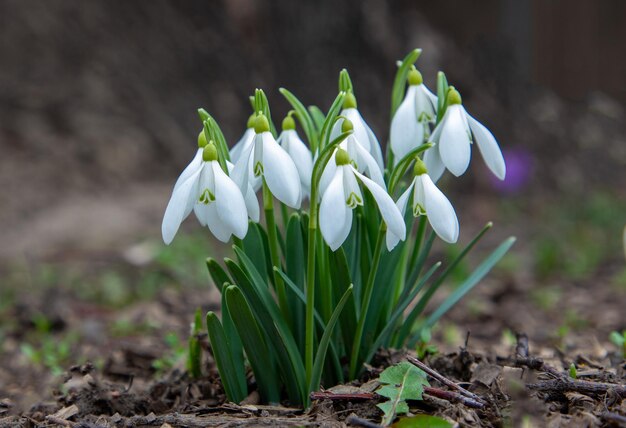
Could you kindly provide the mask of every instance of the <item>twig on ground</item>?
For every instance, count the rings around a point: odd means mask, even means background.
[[[374,398],[374,393],[365,392],[363,393],[335,393],[328,391],[319,391],[315,392],[311,392],[310,396],[311,400],[320,400],[324,399],[337,400],[369,400]]]
[[[522,333],[516,334],[517,342],[515,354],[514,364],[519,367],[527,367],[531,369],[543,371],[557,378],[562,378],[566,376],[554,368],[548,365],[540,358],[535,358],[530,356],[529,349],[528,338],[526,334]]]
[[[484,403],[484,400],[475,394],[463,388],[457,384],[443,376],[433,369],[429,367],[416,358],[411,356],[407,356],[407,360],[424,371],[429,375],[445,385],[453,389],[457,390],[461,394],[466,397],[468,397],[480,403]]]
[[[458,402],[463,404],[468,407],[472,408],[481,409],[485,407],[485,404],[483,403],[455,392],[442,390],[440,389],[429,387],[424,387],[424,394],[430,395],[450,402],[454,403]]]
[[[377,424],[369,421],[369,420],[357,417],[357,416],[352,415],[347,418],[346,419],[346,423],[367,428],[382,428],[382,425]]]
[[[601,418],[607,421],[614,422],[626,426],[626,417],[616,413],[607,411],[601,414]]]
[[[612,390],[621,398],[626,398],[626,386],[615,384],[611,384],[585,381],[564,378],[560,379],[556,379],[529,384],[526,384],[528,388],[543,392],[577,392],[586,395],[603,395]]]

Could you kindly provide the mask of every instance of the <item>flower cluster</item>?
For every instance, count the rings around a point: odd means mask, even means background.
[[[435,146],[425,151],[424,160],[415,157],[414,176],[406,190],[393,205],[384,180],[385,168],[380,142],[358,111],[355,94],[346,93],[341,112],[332,128],[329,139],[335,139],[343,133],[349,134],[339,144],[324,168],[319,185],[320,205],[319,227],[328,246],[334,251],[341,246],[351,231],[353,210],[364,203],[359,182],[372,194],[388,229],[386,242],[389,252],[407,235],[403,214],[412,195],[414,216],[426,215],[433,229],[442,240],[452,243],[457,241],[459,233],[458,221],[452,205],[435,184],[447,168],[457,177],[465,172],[469,164],[471,142],[476,141],[487,165],[499,179],[505,179],[505,163],[497,142],[489,130],[466,112],[457,89],[451,87],[447,94],[445,112],[441,121],[435,126],[438,99],[424,84],[420,73],[414,67],[408,74],[406,95],[393,117],[390,130],[390,146],[395,165],[415,148],[430,141]],[[288,207],[300,209],[302,199],[310,196],[314,156],[295,130],[296,126],[292,110],[283,121],[281,134],[276,140],[271,132],[268,119],[261,111],[250,117],[246,131],[230,151],[229,176],[219,168],[214,142],[207,144],[204,132],[199,135],[199,148],[195,157],[177,180],[163,220],[163,240],[170,243],[183,220],[193,211],[201,224],[208,227],[219,240],[225,242],[233,235],[243,239],[247,230],[247,217],[258,223],[259,209],[255,194],[264,182],[273,196]]]
[[[325,115],[317,106],[306,107],[286,89],[279,90],[293,108],[283,120],[280,134],[276,132],[265,93],[257,89],[253,98],[253,113],[240,140],[229,149],[216,121],[204,110],[198,110],[203,123],[196,154],[175,183],[162,223],[162,239],[168,245],[191,212],[222,243],[233,239],[236,259],[224,258],[226,269],[209,257],[207,264],[212,278],[222,295],[221,320],[211,311],[206,318],[209,337],[228,399],[239,401],[247,396],[245,353],[263,400],[273,402],[286,394],[292,403],[308,403],[310,394],[323,380],[344,381],[344,373],[353,380],[380,346],[414,346],[423,329],[428,329],[490,270],[512,245],[512,238],[503,243],[430,315],[414,328],[430,299],[456,265],[491,226],[487,225],[444,272],[427,284],[441,262],[423,270],[436,235],[448,244],[458,242],[460,226],[453,206],[436,184],[447,168],[456,177],[467,171],[474,141],[490,170],[501,180],[505,175],[504,159],[493,134],[466,112],[457,89],[448,85],[443,73],[438,74],[436,95],[427,88],[414,64],[421,52],[415,49],[400,63],[392,91],[392,117],[387,155],[357,106],[357,99],[347,70],[340,73],[339,93]],[[262,195],[264,226],[260,220],[259,191]]]

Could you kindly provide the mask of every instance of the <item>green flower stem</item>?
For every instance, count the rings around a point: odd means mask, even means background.
[[[265,179],[263,179],[263,199],[268,236],[271,261],[272,265],[282,270],[282,265],[280,259],[279,247],[276,224],[275,222],[273,202],[273,196],[266,183]],[[286,321],[290,320],[289,309],[284,283],[281,276],[274,270],[273,273],[275,287],[279,302],[279,305]]]
[[[317,183],[313,181],[310,198],[310,214],[308,232],[306,294],[305,333],[305,358],[306,384],[310,385],[312,377],[314,354],[314,326],[315,300],[315,266],[316,244],[318,216],[317,191]]]
[[[421,247],[425,231],[427,218],[425,215],[421,215],[419,221],[416,236],[412,252],[410,258],[409,268],[405,271],[408,273],[412,272],[415,267]]]
[[[359,319],[352,349],[350,364],[350,379],[356,378],[357,368],[362,338],[368,310],[373,291],[373,288],[385,240],[386,224],[383,222],[380,227],[371,263],[371,267],[365,289],[359,315]]]

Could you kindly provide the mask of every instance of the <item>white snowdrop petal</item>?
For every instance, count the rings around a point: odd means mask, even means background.
[[[202,158],[203,148],[198,148],[197,152],[192,160],[185,168],[178,178],[174,186],[175,191],[179,186],[199,169],[202,165]]]
[[[494,136],[487,128],[467,113],[467,119],[470,127],[473,133],[480,152],[487,166],[500,180],[504,180],[506,173],[506,165],[502,153]]]
[[[197,187],[197,183],[201,170],[197,170],[174,190],[166,208],[162,224],[162,236],[165,243],[167,244],[171,243],[183,220],[188,216],[189,212],[185,215],[189,200],[195,197],[192,191]]]
[[[263,174],[270,190],[277,199],[289,206],[296,209],[300,208],[301,200],[301,192],[300,179],[297,168],[291,158],[286,151],[281,148],[269,132],[261,133],[263,146],[262,153]]]
[[[417,122],[416,102],[415,98],[417,86],[411,85],[407,91],[405,98],[397,110],[392,120],[390,131],[390,143],[396,164],[400,160],[415,147],[422,143],[423,137],[423,127]]]
[[[370,142],[371,147],[370,152],[378,165],[381,172],[384,171],[384,161],[381,147],[379,142],[375,135],[369,126],[366,123],[365,125]]]
[[[392,199],[386,191],[373,181],[361,174],[352,167],[350,167],[354,173],[363,183],[368,189],[374,198],[377,204],[383,219],[387,225],[387,228],[402,239],[400,240],[404,240],[406,236],[406,227],[403,217]]]
[[[336,173],[337,167],[335,159],[336,149],[335,151],[326,165],[323,170],[320,179],[318,186],[319,192],[318,191],[320,199],[324,194],[328,186],[334,177]]]
[[[217,161],[213,161],[211,164],[213,171],[215,183],[215,203],[217,206],[217,212],[222,223],[226,224],[231,232],[239,238],[243,239],[247,233],[248,227],[248,215],[245,201],[240,189],[237,186],[224,172]]]
[[[386,189],[386,185],[384,181],[383,175],[378,165],[370,153],[367,152],[363,147],[358,144],[355,144],[355,148],[357,152],[357,156],[359,167],[359,171],[365,171],[370,178],[384,189]]]
[[[234,164],[234,168],[232,170],[230,174],[231,179],[236,183],[239,188],[243,190],[247,189],[248,183],[251,179],[251,166],[253,152],[254,148],[254,144],[252,143],[243,148],[238,159]]]
[[[344,190],[344,173],[350,173],[344,169],[346,167],[339,167],[336,171],[327,188],[323,195],[319,210],[319,224],[321,233],[329,247],[334,251],[343,243],[347,236],[345,232],[347,221],[351,226],[352,216],[352,211],[346,204]]]
[[[411,193],[415,184],[415,180],[413,180],[409,186],[396,202],[396,205],[401,215],[405,215],[404,214],[406,210]],[[388,229],[386,233],[386,244],[388,251],[392,251],[397,245],[400,241],[400,237],[395,234]]]
[[[248,148],[252,144],[255,134],[254,128],[247,128],[243,135],[237,143],[232,147],[230,151],[230,155],[231,161],[235,163],[238,161],[243,150]]]
[[[439,138],[439,152],[442,161],[446,168],[456,176],[461,176],[467,169],[471,158],[470,136],[464,110],[461,105],[452,105],[447,109]]]
[[[424,192],[424,206],[430,223],[433,229],[442,240],[449,243],[454,243],[458,240],[459,234],[459,223],[454,209],[447,197],[439,190],[427,174],[420,175]]]
[[[286,149],[295,164],[299,174],[302,187],[307,195],[310,193],[311,180],[313,165],[312,154],[305,144],[299,137],[295,130],[285,131],[290,133],[285,136],[285,140],[288,141],[288,146]]]
[[[445,170],[445,166],[443,163],[439,154],[439,150],[437,145],[426,150],[423,160],[425,164],[429,174],[435,183],[440,179],[443,174]]]
[[[204,209],[206,209],[207,215],[207,225],[209,229],[215,237],[219,240],[224,243],[228,242],[232,234],[232,232],[229,228],[227,224],[223,223],[218,213],[217,203],[211,203],[207,205],[206,204]]]

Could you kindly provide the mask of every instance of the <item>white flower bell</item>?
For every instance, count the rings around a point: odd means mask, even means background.
[[[453,243],[458,240],[459,232],[459,223],[454,208],[444,194],[435,185],[428,174],[424,162],[417,157],[414,172],[415,177],[405,192],[401,195],[396,204],[400,212],[404,215],[412,192],[413,200],[412,208],[414,216],[426,215],[432,228],[439,237],[446,242]],[[392,248],[396,246],[400,239],[400,237],[396,235],[391,230],[387,232],[386,240],[387,246]]]
[[[366,123],[357,109],[357,104],[356,99],[353,93],[349,92],[344,99],[343,109],[340,114],[352,122],[354,134],[353,134],[355,141],[359,143],[366,151],[370,153],[375,160],[381,172],[384,171],[384,164],[381,146],[372,130]],[[341,134],[341,129],[344,119],[340,118],[332,128],[330,136],[331,141],[336,138]]]
[[[493,134],[484,126],[467,113],[462,104],[461,95],[451,86],[447,96],[448,107],[442,119],[433,132],[432,141],[438,145],[426,151],[424,158],[425,163],[435,182],[440,178],[446,168],[456,176],[462,175],[467,169],[469,165],[471,154],[472,135],[487,166],[499,179],[504,180],[506,173],[506,166],[501,151]]]
[[[240,156],[236,163],[231,175],[233,179],[241,189],[247,189],[249,182],[254,186],[255,178],[263,178],[272,194],[279,200],[289,206],[296,209],[300,207],[302,194],[298,169],[289,155],[277,142],[269,130],[269,122],[264,115],[258,114],[255,120],[255,136],[252,143],[248,147],[242,148]],[[249,168],[251,159],[253,168]]]
[[[208,227],[216,238],[223,242],[227,242],[233,234],[241,239],[246,235],[248,228],[248,213],[243,195],[238,187],[222,169],[217,159],[217,149],[212,141],[199,150],[190,164],[183,172],[176,183],[164,215],[162,226],[162,237],[166,244],[171,243],[181,224],[193,210],[200,223]],[[199,145],[202,145],[203,134],[199,139]]]
[[[357,141],[353,132],[343,141],[339,144],[339,148],[345,150],[348,154],[351,160],[351,164],[357,169],[357,171],[366,175],[377,184],[386,190],[386,185],[384,181],[383,175],[375,160],[369,152],[361,145]],[[336,162],[328,162],[323,171],[320,181],[320,194],[322,196],[335,174],[337,167]],[[341,127],[341,132],[344,133],[350,131],[354,131],[353,125],[350,120],[343,120]],[[336,155],[337,148],[333,154]]]
[[[343,243],[349,234],[352,226],[353,209],[363,204],[363,197],[357,179],[365,185],[372,195],[389,230],[396,236],[404,241],[406,234],[406,226],[401,214],[391,198],[383,188],[357,171],[352,165],[348,152],[339,148],[329,162],[334,162],[336,166],[334,174],[329,184],[323,194],[319,210],[319,225],[323,238],[333,251],[337,250]]]
[[[299,175],[304,196],[310,195],[311,180],[313,167],[313,160],[311,152],[304,142],[300,138],[295,128],[295,122],[290,113],[283,121],[282,126],[282,131],[277,140],[280,145],[290,156],[297,168]]]
[[[407,80],[409,85],[404,99],[398,108],[392,120],[390,131],[390,143],[391,149],[394,155],[394,165],[411,151],[424,143],[430,132],[429,123],[434,122],[436,115],[437,98],[423,83],[422,75],[414,67],[408,74]]]

